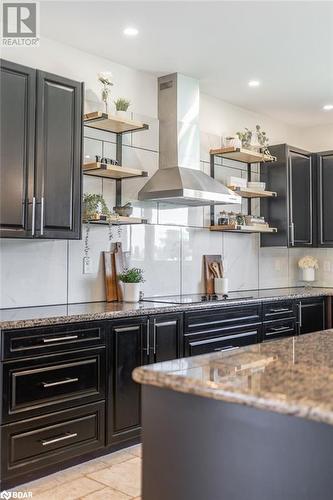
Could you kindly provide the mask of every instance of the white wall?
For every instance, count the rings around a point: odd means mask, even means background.
[[[213,233],[206,228],[209,224],[209,208],[172,208],[160,205],[136,204],[134,214],[149,219],[150,225],[128,226],[113,230],[113,241],[120,239],[130,264],[144,268],[146,280],[143,287],[146,295],[193,293],[203,291],[202,254],[223,254],[232,290],[291,286],[299,283],[295,267],[296,257],[305,252],[283,249],[260,249],[258,235],[245,235]],[[2,274],[0,307],[14,307],[104,300],[103,262],[101,252],[110,246],[108,227],[91,227],[89,243],[93,267],[92,274],[82,274],[83,241],[47,241],[3,240],[1,254]],[[141,168],[153,174],[158,167],[157,77],[91,55],[50,40],[42,39],[39,49],[4,49],[1,57],[85,82],[87,111],[100,108],[100,88],[95,76],[98,72],[108,70],[114,74],[114,96],[126,96],[133,102],[133,117],[147,122],[150,127],[148,131],[127,135],[124,142],[123,163],[130,167]],[[201,100],[201,167],[209,173],[209,148],[221,145],[221,137],[246,126],[251,127],[259,123],[269,132],[272,142],[278,143],[284,141],[305,147],[297,142],[300,131],[269,118],[233,106],[203,94]],[[85,128],[85,158],[100,154],[115,157],[115,135]],[[84,192],[102,192],[110,206],[115,205],[114,181],[84,177]],[[229,174],[246,176],[245,166],[227,161],[216,168],[218,179],[224,182]],[[134,200],[145,179],[132,179],[123,182],[123,201]],[[325,269],[333,269],[333,251],[314,251],[325,263]],[[333,286],[333,274],[328,272],[319,275],[323,283]],[[255,165],[252,172],[257,176]]]
[[[302,148],[309,150],[313,152],[327,151],[333,149],[333,123],[324,125],[312,127],[307,127],[300,130],[299,137],[299,143]]]

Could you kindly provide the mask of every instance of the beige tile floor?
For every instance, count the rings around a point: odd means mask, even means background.
[[[79,499],[92,500],[140,500],[141,488],[141,445],[131,447],[121,450],[85,463],[72,467],[62,471],[14,488],[10,491],[21,491],[32,492],[32,500],[75,500]]]

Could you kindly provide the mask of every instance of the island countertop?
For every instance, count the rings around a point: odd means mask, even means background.
[[[133,373],[134,380],[140,383],[184,393],[245,405],[261,409],[309,419],[333,425],[333,329],[295,337],[288,338],[218,353],[195,356],[136,368]]]
[[[176,304],[171,302],[152,302],[153,299],[158,300],[158,296],[135,304],[120,302],[98,302],[71,304],[65,304],[46,306],[0,309],[0,330],[19,328],[29,328],[37,326],[48,326],[53,325],[97,320],[114,319],[173,312],[194,311],[200,309],[228,307],[259,302],[279,301],[289,299],[300,299],[310,297],[333,296],[333,288],[324,288],[316,287],[310,288],[295,287],[291,288],[248,290],[230,293],[228,301],[211,301],[188,304]]]

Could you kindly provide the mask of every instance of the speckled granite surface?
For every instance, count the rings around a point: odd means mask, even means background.
[[[76,322],[85,321],[119,318],[169,312],[179,312],[187,310],[194,310],[215,307],[225,307],[261,301],[283,300],[289,298],[295,299],[300,298],[318,296],[333,296],[333,288],[284,288],[286,289],[256,290],[244,291],[230,294],[232,299],[225,302],[211,302],[179,305],[170,303],[146,302],[142,302],[138,304],[120,303],[106,303],[104,302],[35,307],[4,309],[0,310],[0,329],[26,328],[37,326],[43,326]]]
[[[138,368],[133,373],[133,378],[138,382],[181,392],[255,407],[261,409],[287,414],[327,423],[333,425],[333,329],[241,348],[237,350],[204,355],[176,360]]]

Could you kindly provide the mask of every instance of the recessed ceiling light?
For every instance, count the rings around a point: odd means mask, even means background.
[[[138,29],[137,29],[133,27],[128,27],[123,30],[123,34],[127,36],[132,37],[136,36],[138,33]]]
[[[324,111],[329,111],[333,110],[333,104],[327,104],[329,105],[324,105],[323,108]]]
[[[251,80],[248,82],[248,86],[251,87],[259,87],[260,85],[260,81],[256,80]]]

